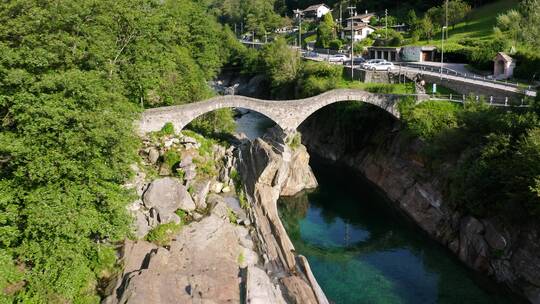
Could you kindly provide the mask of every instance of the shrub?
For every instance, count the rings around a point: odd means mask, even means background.
[[[146,240],[155,244],[159,246],[165,246],[169,245],[173,237],[182,229],[182,224],[177,224],[172,222],[165,224],[161,224],[149,231],[146,237]]]
[[[333,50],[340,50],[342,48],[343,44],[343,42],[342,41],[338,39],[335,39],[329,42],[329,48]]]
[[[230,223],[235,224],[237,223],[237,217],[235,213],[232,209],[228,208],[227,207],[228,218],[230,222]]]
[[[540,79],[540,57],[537,53],[531,52],[519,52],[512,56],[516,59],[516,67],[514,71],[514,76],[521,79],[528,80],[536,80]]]
[[[175,150],[169,150],[163,154],[163,162],[167,165],[169,169],[173,170],[176,165],[181,161],[181,157],[180,152],[179,152]]]
[[[443,130],[457,127],[457,113],[462,106],[449,102],[425,102],[415,107],[410,111],[406,111],[402,117],[402,119],[407,125],[408,131],[415,136],[425,140],[429,140],[443,131]]]
[[[174,135],[175,133],[174,125],[170,122],[168,122],[161,128],[160,133],[160,135]]]
[[[297,131],[291,139],[290,137],[288,144],[290,148],[295,149],[301,146],[301,133]]]

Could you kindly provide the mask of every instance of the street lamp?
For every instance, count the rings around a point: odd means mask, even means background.
[[[302,19],[303,11],[299,9],[293,11],[298,19],[299,19],[298,36],[298,41],[299,49],[301,52],[302,46],[301,37],[301,33]]]
[[[444,60],[444,42],[445,34],[444,36],[445,31],[447,28],[447,26],[443,26],[442,31],[441,49],[441,63],[440,76],[441,80],[443,76]]]

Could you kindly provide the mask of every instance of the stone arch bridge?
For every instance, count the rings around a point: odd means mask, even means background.
[[[181,105],[156,108],[145,110],[139,123],[139,131],[143,133],[160,130],[166,122],[171,122],[177,130],[181,130],[190,122],[199,116],[217,109],[237,107],[244,108],[258,112],[270,118],[284,130],[295,130],[306,119],[316,111],[328,105],[342,101],[359,101],[375,105],[399,119],[399,112],[397,108],[398,99],[404,95],[370,93],[362,90],[354,89],[335,89],[310,98],[291,100],[264,100],[235,95],[220,96],[198,102]]]

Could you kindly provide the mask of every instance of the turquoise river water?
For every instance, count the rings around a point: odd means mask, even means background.
[[[510,298],[491,283],[479,278],[462,264],[444,248],[432,240],[428,236],[392,207],[383,195],[361,177],[345,169],[326,164],[320,161],[311,162],[320,185],[318,189],[310,193],[305,192],[294,197],[280,199],[279,204],[280,216],[299,254],[306,256],[317,280],[331,302],[336,303],[487,303],[515,303],[515,299]]]

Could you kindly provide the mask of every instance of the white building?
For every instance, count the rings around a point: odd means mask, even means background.
[[[360,41],[366,38],[372,33],[375,31],[375,28],[364,23],[360,23],[355,25],[352,28],[352,39],[355,43],[356,42]],[[344,39],[351,39],[351,27],[350,25],[348,26],[342,30],[341,34],[341,38]]]
[[[495,58],[493,59],[494,63],[494,75],[495,79],[507,79],[512,77],[513,75],[516,64],[513,58],[503,52],[498,52]]]
[[[324,4],[315,4],[317,5],[312,5],[302,11],[304,18],[315,18],[319,19],[323,16],[331,11],[330,7]]]
[[[368,13],[367,10],[365,14],[363,14],[359,15],[355,13],[355,15],[351,17],[347,18],[347,27],[350,27],[352,23],[352,25],[358,25],[363,23],[364,24],[369,24],[372,17],[376,16],[375,15],[374,13]]]

